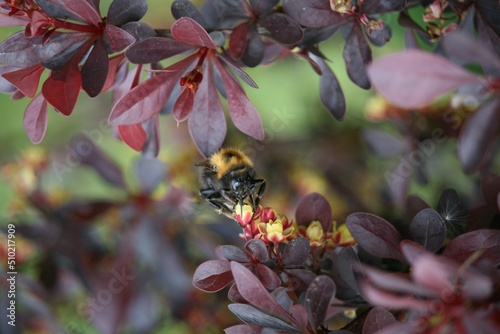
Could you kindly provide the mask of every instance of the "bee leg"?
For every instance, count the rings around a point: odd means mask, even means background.
[[[221,213],[222,213],[230,217],[232,217],[233,211],[232,209],[228,207],[228,202],[225,196],[221,196],[221,193],[216,191],[212,189],[202,189],[200,192],[200,196],[204,198],[207,202],[208,204]]]

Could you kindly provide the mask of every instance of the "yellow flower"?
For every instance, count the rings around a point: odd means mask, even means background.
[[[253,207],[252,206],[247,204],[242,204],[244,205],[237,204],[234,209],[234,216],[240,225],[240,226],[244,227],[251,223],[254,217]]]
[[[319,221],[314,221],[309,224],[309,225],[306,230],[306,236],[307,238],[310,242],[311,246],[316,247],[320,246],[323,244],[324,238],[324,234],[323,227]]]
[[[271,220],[266,223],[263,222],[259,223],[258,228],[261,235],[265,242],[279,243],[285,241],[287,237],[291,235],[294,229],[293,224],[289,224],[287,218],[282,216],[275,220]],[[279,219],[283,217],[285,219]],[[284,222],[286,226],[284,228]]]

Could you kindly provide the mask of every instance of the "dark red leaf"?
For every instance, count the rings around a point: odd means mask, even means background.
[[[109,64],[107,77],[102,89],[102,92],[106,91],[111,88],[114,84],[118,84],[122,82],[126,76],[125,71],[125,67],[123,61],[126,55],[120,54],[113,57],[109,58]]]
[[[159,37],[150,37],[152,38],[147,38],[136,43],[128,49],[125,53],[128,59],[133,63],[141,64],[157,62],[193,48],[192,46],[171,38]]]
[[[343,55],[346,65],[348,76],[355,84],[364,89],[369,89],[371,85],[367,75],[366,67],[370,61],[371,63],[372,57],[371,50],[361,29],[358,24],[354,24],[348,37],[345,44]]]
[[[253,273],[242,265],[236,262],[231,262],[231,270],[239,292],[248,302],[264,310],[275,314],[292,323],[294,321],[290,314],[279,305]]]
[[[182,42],[200,47],[205,47],[216,50],[217,46],[209,35],[206,31],[202,26],[192,19],[188,17],[182,17],[174,22],[171,28],[171,33],[173,37],[177,40]]]
[[[233,29],[230,36],[228,49],[229,53],[233,59],[237,60],[241,59],[247,47],[247,37],[249,25],[246,21]]]
[[[444,250],[443,255],[459,262],[462,262],[468,259],[471,255],[477,251],[481,250],[481,258],[486,258],[492,261],[495,266],[500,265],[500,231],[488,229],[481,229],[475,231],[469,232],[461,235],[453,239]]]
[[[222,55],[219,55],[218,58],[220,60],[228,67],[240,78],[246,83],[250,86],[254,88],[258,88],[258,86],[252,78],[246,73],[241,69],[232,63]],[[218,76],[218,71],[214,71],[214,77]],[[221,92],[222,95],[227,98],[227,95]]]
[[[480,0],[475,3],[478,15],[492,31],[494,31],[497,36],[500,36],[500,23],[498,19],[500,13],[500,9],[498,3],[493,0]]]
[[[335,12],[331,9],[329,1],[319,0],[283,0],[283,8],[287,14],[297,21],[300,24],[307,27],[324,27],[342,23],[344,19],[339,13]]]
[[[258,239],[250,239],[245,245],[245,249],[258,261],[262,263],[268,262],[269,258],[269,253],[268,249],[263,241]]]
[[[178,122],[182,122],[186,120],[192,112],[194,103],[194,98],[195,94],[190,88],[184,87],[182,90],[174,105],[173,112],[172,112],[174,119]]]
[[[410,50],[392,54],[376,60],[368,67],[368,75],[376,90],[393,104],[407,109],[418,108],[429,104],[444,93],[462,86],[484,83],[484,79],[459,67],[453,63],[443,58],[436,55],[418,50]]]
[[[304,33],[302,29],[292,18],[285,14],[277,12],[267,16],[259,21],[259,25],[267,29],[271,35],[273,39],[283,44],[288,45],[293,45],[298,43],[303,39]]]
[[[42,65],[38,64],[29,67],[20,69],[15,71],[9,72],[2,74],[5,79],[11,83],[18,89],[26,96],[31,98],[35,96],[38,86],[40,77],[45,68]]]
[[[215,292],[219,291],[228,285],[233,279],[231,272],[230,264],[228,261],[220,260],[211,260],[201,264],[196,270],[193,276],[193,285],[199,289],[206,292]]]
[[[128,32],[113,25],[107,24],[104,30],[104,36],[105,40],[108,44],[110,49],[114,52],[121,52],[131,45],[135,42],[135,38]]]
[[[487,204],[494,206],[498,205],[497,204],[497,199],[500,193],[500,176],[497,175],[487,171],[483,173],[481,180],[481,191],[483,198]]]
[[[273,329],[280,332],[289,333],[301,333],[301,331],[296,327],[280,319],[266,313],[261,310],[254,307],[250,305],[244,304],[229,304],[228,307],[230,311],[234,314],[241,320],[246,323],[250,325],[255,325],[260,327]],[[251,332],[255,334],[255,331]]]
[[[296,210],[296,220],[298,225],[307,226],[313,221],[319,221],[323,227],[324,232],[330,231],[332,227],[332,213],[330,205],[326,199],[321,195],[317,193],[311,193],[302,199],[299,204]]]
[[[141,123],[146,120],[158,114],[167,101],[175,85],[179,83],[179,78],[183,75],[185,70],[197,59],[195,54],[165,69],[166,72],[162,72],[143,82],[131,90],[117,101],[113,107],[109,117],[109,124],[121,125]]]
[[[96,41],[87,59],[81,69],[82,87],[90,97],[96,97],[101,91],[105,83],[107,76],[109,65],[107,52],[102,39],[100,38],[96,40]]]
[[[344,95],[340,84],[335,75],[323,59],[315,56],[311,57],[319,66],[321,70],[320,83],[320,97],[323,104],[328,110],[336,120],[340,121],[344,118],[346,110],[346,103]]]
[[[364,250],[373,255],[384,258],[391,258],[400,260],[404,260],[400,252],[399,245],[402,239],[396,228],[384,219],[372,214],[366,213],[355,213],[348,216],[346,220],[347,227],[354,238]]]
[[[24,128],[27,135],[30,140],[33,144],[37,144],[41,142],[45,134],[47,127],[47,122],[48,118],[47,111],[47,102],[42,94],[38,94],[29,104],[26,109],[24,115]]]
[[[67,116],[71,114],[76,103],[82,82],[82,78],[78,66],[78,58],[75,57],[60,69],[56,71],[53,71],[49,78],[47,78],[42,87],[42,93],[46,100],[58,111]]]
[[[424,246],[425,249],[431,252],[436,252],[442,245],[446,236],[446,228],[444,220],[441,217],[438,212],[430,208],[428,208],[419,212],[412,220],[409,230],[413,240]]]
[[[198,149],[206,158],[220,148],[225,138],[227,128],[225,115],[213,80],[212,69],[212,64],[208,64],[205,71],[204,77],[195,95],[193,110],[188,120],[188,126],[190,134]]]
[[[139,153],[142,149],[146,140],[146,133],[143,128],[141,122],[136,124],[124,125],[118,125],[118,132],[122,141],[126,143],[130,147]]]
[[[313,328],[317,328],[327,319],[325,319],[331,300],[335,294],[336,288],[334,283],[331,278],[325,275],[322,275],[315,278],[310,284],[305,296],[305,307],[308,314],[309,322]]]
[[[243,90],[238,83],[227,71],[217,58],[215,63],[224,83],[226,90],[230,115],[233,122],[236,127],[237,128],[244,133],[258,140],[264,140],[264,132],[261,119],[259,114],[255,108],[248,99]]]
[[[130,22],[121,26],[120,28],[126,31],[133,36],[137,41],[141,41],[147,38],[155,37],[156,33],[154,29],[148,25],[142,22]]]
[[[10,65],[16,67],[29,67],[40,63],[40,59],[38,54],[39,44],[33,44],[31,40],[26,38],[23,31],[19,31],[6,39],[0,45],[0,62],[6,65]]]
[[[458,155],[463,168],[466,173],[471,174],[482,168],[482,167],[489,159],[494,148],[495,138],[498,134],[500,129],[500,98],[496,98],[482,106],[480,109],[476,110],[472,116],[466,121],[460,133],[458,140]]]
[[[309,259],[309,255],[310,245],[309,241],[305,238],[300,237],[292,240],[285,247],[282,257],[282,261],[283,265],[287,267],[300,266],[304,264]]]
[[[47,5],[51,5],[61,11],[61,9],[70,13],[81,19],[82,21],[93,25],[97,27],[102,20],[102,19],[99,13],[89,2],[85,1],[77,1],[55,0],[43,0],[43,3]],[[62,12],[63,18],[66,15]]]
[[[107,22],[112,25],[116,26],[120,26],[128,22],[139,21],[146,13],[148,8],[146,0],[113,0],[109,8],[107,18]]]
[[[366,318],[364,322],[362,330],[362,334],[373,334],[377,332],[385,327],[393,324],[397,322],[393,314],[387,310],[383,308],[379,307],[374,307],[376,308],[371,309]]]

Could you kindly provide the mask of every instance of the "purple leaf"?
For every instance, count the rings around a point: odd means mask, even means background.
[[[319,0],[283,0],[283,8],[286,14],[290,16],[300,24],[306,27],[324,27],[342,23],[344,19],[339,13],[332,11],[329,1]]]
[[[112,110],[109,117],[109,123],[116,125],[135,124],[140,123],[156,115],[166,103],[175,85],[179,83],[180,78],[188,67],[197,59],[195,54],[165,69],[166,72],[162,72],[143,82],[131,90],[117,101]]]
[[[230,311],[234,314],[241,320],[247,324],[266,328],[270,328],[280,332],[291,333],[301,333],[301,331],[296,327],[280,319],[266,313],[250,305],[244,304],[229,304],[228,307]],[[256,333],[253,330],[252,333]]]
[[[493,151],[496,137],[500,129],[500,98],[496,98],[482,106],[480,109],[476,110],[472,116],[466,121],[460,133],[458,140],[458,155],[463,168],[466,173],[471,174],[482,168],[482,167],[489,159]]]
[[[238,83],[227,71],[218,60],[215,63],[224,83],[226,90],[230,115],[233,122],[236,127],[237,128],[244,133],[258,140],[264,140],[264,132],[260,116],[254,106],[250,103],[243,90]]]
[[[0,45],[0,62],[6,65],[10,65],[16,67],[28,67],[40,63],[40,59],[37,51],[40,45],[31,43],[31,40],[26,38],[23,31],[19,31],[6,39]]]
[[[113,25],[108,24],[105,28],[104,33],[104,37],[110,48],[114,52],[121,52],[131,45],[135,42],[135,37],[126,31]]]
[[[126,184],[121,169],[102,152],[95,144],[101,144],[104,139],[103,133],[97,129],[93,129],[89,131],[84,129],[83,136],[76,137],[70,144],[71,148],[77,153],[81,163],[92,167],[104,180],[113,185],[121,188],[125,188]]]
[[[456,57],[468,63],[479,63],[484,69],[488,70],[496,71],[500,70],[500,58],[493,52],[484,45],[468,35],[460,31],[456,31],[442,38],[441,44],[445,52],[451,56]]]
[[[481,229],[475,231],[469,232],[461,235],[453,239],[448,245],[443,252],[444,256],[451,258],[459,262],[462,262],[466,260],[476,252],[481,250],[481,258],[486,258],[493,262],[494,266],[498,266],[500,263],[500,231],[488,229]]]
[[[82,80],[82,87],[90,97],[96,97],[101,91],[106,80],[109,65],[107,51],[101,38],[99,38],[94,45],[86,61],[81,70]]]
[[[242,265],[236,262],[231,262],[231,270],[239,292],[249,303],[259,308],[277,315],[292,323],[294,321],[290,314],[279,305],[253,273]]]
[[[78,1],[56,0],[43,0],[44,4],[52,5],[60,11],[62,8],[63,12],[54,12],[57,13],[56,17],[62,14],[61,19],[65,17],[64,11],[66,11],[81,19],[84,22],[91,24],[95,26],[99,26],[102,21],[101,17],[99,13],[91,4],[86,1]]]
[[[347,217],[346,222],[348,228],[353,237],[364,250],[373,255],[384,258],[391,258],[403,261],[404,260],[400,252],[399,245],[401,241],[401,237],[395,227],[385,220],[375,215],[367,213],[353,213]]]
[[[368,68],[368,75],[376,90],[393,104],[407,109],[418,108],[430,103],[443,94],[461,86],[471,85],[485,83],[482,78],[463,69],[451,62],[443,58],[436,55],[418,50],[409,50],[389,55],[374,61]]]
[[[246,66],[250,67],[254,67],[260,64],[263,58],[264,52],[264,45],[262,41],[261,37],[257,30],[257,26],[255,24],[251,24],[248,31],[247,36],[247,40],[246,47],[242,56],[241,55],[241,60]]]
[[[229,261],[234,261],[242,263],[246,263],[251,262],[251,258],[243,250],[236,246],[232,245],[224,245],[219,248],[223,256]]]
[[[331,278],[325,275],[322,275],[315,278],[310,284],[305,296],[305,307],[308,314],[309,322],[313,328],[317,328],[326,320],[325,318],[331,301],[335,293],[336,288],[334,283]]]
[[[171,6],[171,10],[172,14],[175,19],[179,19],[183,17],[189,17],[195,21],[201,26],[205,28],[207,26],[204,18],[197,9],[191,1],[187,0],[175,0]]]
[[[321,223],[324,232],[329,232],[332,227],[332,213],[330,205],[326,199],[321,195],[317,193],[311,193],[302,199],[299,204],[296,210],[296,220],[298,225],[307,226],[313,221],[318,221]]]
[[[40,60],[45,67],[52,70],[57,70],[61,68],[76,54],[89,38],[91,35],[88,33],[74,32],[76,33],[60,33],[56,31],[51,36],[49,40],[38,49],[38,52]]]
[[[220,260],[211,260],[201,264],[196,270],[193,276],[193,285],[199,289],[206,292],[215,292],[219,291],[228,285],[233,279],[231,272],[230,264],[228,261]]]
[[[256,239],[250,239],[245,245],[245,249],[259,262],[264,263],[268,261],[269,259],[269,252],[265,244],[262,240]]]
[[[193,111],[188,120],[188,124],[189,132],[199,151],[206,157],[208,157],[220,148],[225,138],[227,128],[225,115],[213,80],[212,69],[212,65],[209,63],[206,68],[203,79],[196,92],[194,100]]]
[[[206,31],[202,26],[192,19],[188,17],[182,17],[174,22],[171,28],[171,33],[173,37],[177,40],[182,42],[200,47],[205,47],[216,50],[217,46],[209,35]]]
[[[359,25],[353,25],[345,44],[343,55],[346,65],[348,76],[355,84],[364,89],[368,89],[371,87],[366,70],[366,66],[372,59],[371,50]]]
[[[246,83],[250,86],[254,88],[258,88],[258,86],[248,74],[232,63],[222,55],[221,55],[217,58],[220,60],[234,72],[240,78]],[[218,76],[218,71],[214,72],[214,76]],[[227,95],[221,92],[222,95],[227,98]]]
[[[133,63],[141,64],[158,62],[162,60],[193,48],[192,46],[171,38],[159,37],[151,37],[140,41],[131,46],[125,53],[128,59]]]
[[[379,331],[385,327],[393,324],[397,322],[393,314],[387,310],[383,308],[379,307],[374,307],[376,308],[371,309],[366,318],[364,322],[362,330],[362,334],[373,334]]]
[[[406,0],[364,0],[361,6],[361,12],[366,15],[375,14],[381,14],[390,12],[395,11],[401,11],[405,8]]]
[[[24,128],[30,140],[33,144],[37,144],[41,142],[45,134],[47,127],[47,102],[42,94],[38,94],[29,104],[26,109],[24,115]]]
[[[116,26],[120,26],[128,22],[139,21],[146,13],[148,8],[147,4],[145,0],[113,0],[110,6],[108,11],[107,22],[112,25]]]
[[[273,39],[283,44],[288,45],[293,45],[298,43],[302,39],[304,34],[302,28],[291,18],[285,14],[277,12],[267,16],[259,21],[259,25],[267,29],[271,35]]]
[[[268,290],[274,290],[281,286],[281,280],[274,270],[270,268],[263,264],[260,263],[255,266],[254,270],[253,270],[255,274]]]
[[[157,159],[148,157],[141,155],[136,162],[134,166],[135,175],[136,175],[139,182],[139,187],[141,192],[144,193],[151,194],[165,177],[166,167],[164,163]]]
[[[282,258],[282,262],[285,267],[302,266],[309,258],[309,254],[310,246],[309,241],[305,238],[301,237],[291,240],[285,247]]]
[[[156,33],[154,29],[148,25],[144,23],[140,22],[130,22],[125,24],[120,27],[123,31],[124,30],[133,36],[137,41],[141,41],[147,38],[155,37]]]
[[[359,293],[359,288],[354,271],[355,266],[359,265],[360,263],[359,259],[356,253],[352,247],[346,247],[348,248],[343,248],[337,253],[333,259],[335,267],[339,276],[350,288]]]
[[[367,38],[369,39],[371,43],[379,47],[385,45],[390,39],[392,35],[392,32],[390,26],[384,23],[383,22],[383,27],[380,29],[374,29],[372,30],[365,28]]]
[[[255,16],[260,16],[269,12],[273,10],[273,9],[279,2],[279,0],[250,0],[250,2],[253,12],[257,15]]]
[[[320,77],[320,97],[323,104],[328,110],[336,120],[340,121],[344,118],[346,110],[346,103],[344,95],[341,86],[335,75],[323,59],[315,56],[310,57],[318,64],[320,68],[322,73]]]
[[[227,334],[253,334],[258,333],[252,326],[244,324],[238,324],[240,325],[235,325],[224,329],[224,333]]]
[[[436,252],[442,245],[446,236],[446,228],[444,220],[441,217],[438,212],[430,208],[428,208],[419,212],[412,220],[409,230],[413,240],[424,246],[425,249],[431,252]]]

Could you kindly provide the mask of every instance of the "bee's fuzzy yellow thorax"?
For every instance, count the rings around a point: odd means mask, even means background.
[[[210,158],[210,163],[215,169],[217,173],[217,178],[222,178],[226,173],[235,168],[242,166],[248,166],[252,168],[253,164],[249,157],[241,151],[236,149],[226,148],[219,151],[213,154]]]

